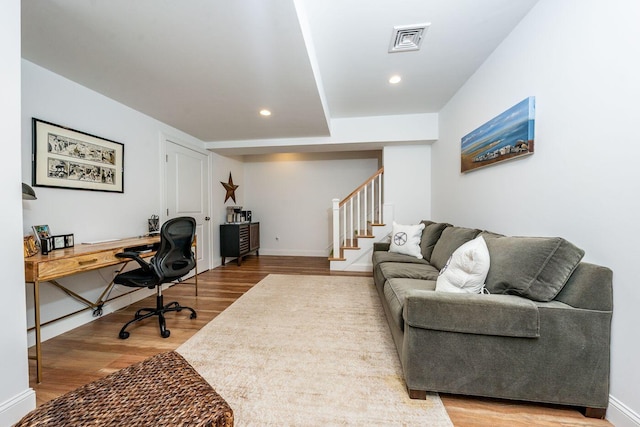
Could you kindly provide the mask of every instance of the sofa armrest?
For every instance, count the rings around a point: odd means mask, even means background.
[[[411,290],[407,297],[403,309],[403,316],[406,323],[410,327],[451,332],[512,337],[535,338],[540,337],[540,317],[537,305],[532,301],[516,296],[508,295],[465,294],[417,290]]]
[[[373,249],[373,251],[388,251],[390,247],[390,242],[374,242]]]

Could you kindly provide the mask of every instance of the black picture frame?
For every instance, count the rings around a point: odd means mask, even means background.
[[[65,235],[54,235],[56,236],[52,236],[53,245],[52,249],[55,250],[60,249],[64,249],[65,247]]]
[[[64,235],[65,243],[64,247],[66,248],[73,247],[74,245],[74,234],[66,234],[68,235]]]
[[[32,117],[33,135],[32,182],[33,186],[124,193],[124,144],[38,119]]]

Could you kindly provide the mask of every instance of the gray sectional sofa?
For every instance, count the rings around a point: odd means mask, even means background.
[[[610,269],[581,261],[584,252],[563,238],[511,237],[490,232],[423,220],[425,225],[420,242],[421,258],[389,251],[390,243],[376,243],[372,257],[374,279],[400,359],[408,392],[411,398],[425,398],[427,391],[546,403],[583,407],[587,416],[603,418],[608,405],[610,358],[610,329],[612,313],[612,273]],[[456,249],[481,234],[491,257],[484,293],[454,293],[435,290],[439,273]]]

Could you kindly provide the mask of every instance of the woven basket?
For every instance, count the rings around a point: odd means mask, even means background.
[[[234,422],[232,410],[227,403],[194,369],[182,356],[175,352],[162,353],[113,373],[101,379],[88,384],[48,402],[26,415],[16,426],[66,426],[209,426],[232,427]]]

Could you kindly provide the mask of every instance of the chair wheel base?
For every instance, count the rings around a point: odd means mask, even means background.
[[[177,302],[172,302],[166,305],[163,304],[163,297],[158,288],[158,294],[156,297],[156,308],[140,308],[135,314],[133,319],[126,323],[119,333],[119,339],[126,339],[131,335],[125,329],[132,324],[154,316],[159,316],[160,334],[162,338],[168,338],[170,335],[170,330],[166,329],[166,324],[164,315],[168,312],[179,312],[185,310],[190,310],[190,319],[194,319],[198,316],[193,308],[182,306]]]

